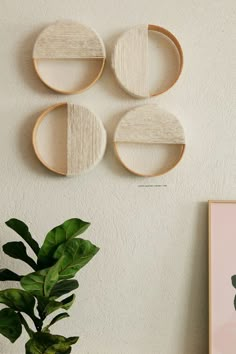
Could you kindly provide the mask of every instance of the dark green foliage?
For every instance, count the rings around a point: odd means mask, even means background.
[[[89,241],[76,237],[82,233],[91,225],[87,222],[75,218],[66,221],[53,229],[46,236],[41,249],[38,244],[32,237],[26,224],[19,220],[15,219],[10,219],[6,224],[12,229],[17,232],[30,247],[34,251],[35,259],[29,257],[24,243],[20,241],[16,242],[9,242],[3,246],[3,251],[10,257],[23,261],[35,271],[25,275],[19,275],[7,269],[0,269],[0,281],[18,281],[23,289],[8,289],[0,291],[0,303],[6,306],[0,312],[0,333],[10,340],[11,342],[15,342],[22,332],[22,326],[24,327],[30,338],[25,347],[27,354],[70,354],[72,349],[71,346],[77,342],[78,337],[73,337],[67,338],[57,335],[52,335],[50,332],[51,327],[57,322],[70,316],[67,312],[62,312],[56,315],[49,323],[45,325],[45,321],[48,316],[58,310],[69,310],[75,299],[75,294],[68,295],[79,286],[77,279],[72,279],[82,267],[83,267],[92,259],[99,249]],[[35,331],[30,328],[23,314],[29,315],[35,326]]]
[[[33,319],[35,318],[34,314],[35,298],[30,294],[20,289],[8,289],[0,291],[0,303],[1,303],[16,311],[23,312],[27,314]]]
[[[22,277],[17,274],[5,268],[4,269],[0,269],[0,281],[20,281]]]
[[[54,264],[55,262],[54,255],[59,245],[65,245],[67,241],[79,235],[85,231],[89,227],[90,223],[83,221],[79,219],[71,219],[66,221],[62,224],[58,226],[53,229],[47,234],[44,242],[39,252],[38,257],[38,263],[40,267],[45,268]]]
[[[94,255],[98,252],[98,248],[89,241],[83,242],[85,241],[79,238],[68,241],[65,245],[61,245],[56,251],[54,255],[60,261],[59,268],[59,279],[66,279],[73,278],[77,272],[89,262]]]
[[[55,311],[59,309],[62,309],[69,310],[69,309],[72,305],[75,299],[75,295],[74,294],[66,298],[61,301],[56,301],[51,298],[46,299],[44,298],[38,298],[38,307],[41,314],[41,316],[43,319]]]
[[[79,286],[79,284],[77,280],[64,280],[57,282],[54,287],[53,287],[51,292],[51,296],[57,298],[66,294],[78,288]]]
[[[19,316],[13,309],[9,308],[5,308],[0,311],[0,333],[10,340],[13,343],[18,339],[22,332],[22,326],[21,321]]]
[[[30,233],[27,225],[23,222],[17,219],[11,219],[5,223],[7,224],[6,225],[12,229],[22,237],[25,241],[29,245],[36,255],[38,255],[39,250],[39,246],[37,242],[33,239]]]
[[[35,333],[33,337],[26,343],[26,354],[65,354],[70,353],[71,349],[71,345],[75,344],[78,340],[79,339],[78,337],[74,337],[66,338],[62,336],[57,335],[53,335],[49,333],[46,333],[43,332],[39,333]]]
[[[233,275],[231,278],[232,284],[235,289],[236,289],[236,275]],[[234,307],[236,311],[236,295],[234,298]]]
[[[48,326],[46,326],[43,330],[43,332],[48,332],[48,329],[54,324],[62,319],[69,317],[69,314],[65,312],[63,313],[61,313],[54,317],[51,322],[50,322]]]
[[[32,273],[31,273],[25,276],[21,279],[21,286],[28,292],[35,296],[44,296],[44,284],[48,269],[47,269],[36,272]]]
[[[236,275],[235,275],[231,277],[232,284],[235,289],[236,287]]]
[[[9,256],[13,258],[21,260],[28,264],[32,268],[35,270],[37,270],[37,265],[32,258],[30,258],[27,254],[26,248],[23,242],[19,241],[21,242],[10,242],[4,245],[3,246],[3,251]]]

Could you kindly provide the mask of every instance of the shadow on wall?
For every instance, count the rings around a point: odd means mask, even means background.
[[[198,206],[198,210],[197,223],[195,227],[194,239],[192,245],[192,264],[188,265],[191,267],[192,273],[190,284],[188,284],[189,291],[188,296],[188,314],[186,320],[185,337],[182,349],[178,352],[185,354],[197,354],[201,353],[208,354],[208,203],[202,201]]]

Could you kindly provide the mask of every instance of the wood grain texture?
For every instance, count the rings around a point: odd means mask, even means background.
[[[106,132],[101,121],[89,110],[85,107],[72,104],[68,104],[67,131],[67,176],[78,175],[94,167],[102,159],[105,152],[106,144]]]
[[[156,144],[185,144],[185,138],[183,128],[177,118],[172,114],[161,109],[156,104],[150,104],[148,105],[140,106],[126,113],[119,123],[115,131],[114,142]]]
[[[123,88],[125,90],[132,95],[138,97],[149,97],[148,64],[148,25],[139,25],[123,33],[117,42],[114,48],[112,56],[112,66],[116,77],[119,83]]]
[[[76,22],[70,21],[59,21],[44,29],[40,34],[37,39],[34,46],[33,55],[33,59],[74,59],[97,58],[105,58],[105,48],[102,40],[94,30],[86,26]]]

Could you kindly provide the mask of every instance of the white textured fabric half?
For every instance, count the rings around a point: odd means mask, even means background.
[[[148,25],[139,25],[123,33],[118,40],[114,48],[112,56],[112,66],[116,77],[122,88],[132,95],[138,97],[149,97],[150,95],[149,91],[148,70]]]
[[[67,176],[78,175],[96,166],[103,157],[106,147],[106,132],[100,119],[95,116],[90,110],[82,106],[72,104],[68,104],[67,131]]]
[[[105,48],[102,40],[94,30],[86,26],[76,22],[70,21],[59,21],[44,29],[40,34],[37,39],[34,46],[33,55],[33,59],[68,59],[95,58],[105,58]]]
[[[185,140],[184,131],[182,126],[176,117],[172,114],[159,108],[158,106],[154,104],[140,106],[128,112],[123,116],[118,125],[115,132],[114,141],[122,143],[134,143],[157,144],[185,144]]]

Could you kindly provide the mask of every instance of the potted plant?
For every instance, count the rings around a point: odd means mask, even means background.
[[[9,256],[27,263],[34,271],[24,275],[19,275],[8,269],[0,269],[0,281],[18,281],[21,288],[11,288],[0,291],[0,303],[5,306],[0,312],[0,333],[6,337],[13,343],[20,337],[23,327],[30,338],[25,345],[25,354],[67,354],[71,353],[72,347],[71,346],[77,342],[79,337],[71,337],[67,338],[60,335],[51,334],[51,327],[57,322],[69,316],[67,312],[72,305],[75,299],[75,294],[67,295],[79,287],[78,281],[73,279],[78,271],[90,261],[99,249],[89,241],[76,237],[81,234],[89,227],[90,223],[75,218],[66,221],[62,224],[49,231],[41,247],[38,244],[32,237],[26,224],[19,220],[15,219],[11,219],[5,224],[15,231],[24,241],[10,242],[6,243],[3,247],[3,251]],[[30,247],[35,255],[34,259],[27,254],[25,243]],[[57,311],[59,311],[51,321],[47,321],[47,317]],[[28,322],[29,317],[32,321],[35,328],[31,328]]]

